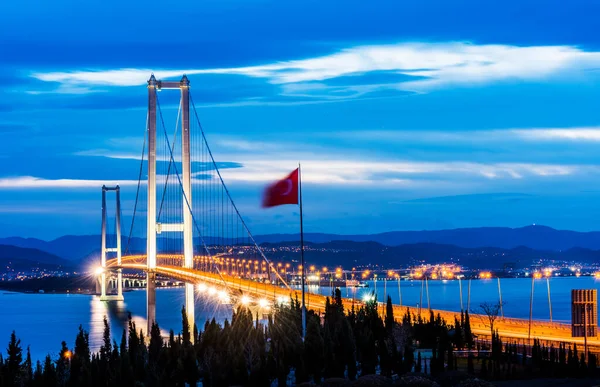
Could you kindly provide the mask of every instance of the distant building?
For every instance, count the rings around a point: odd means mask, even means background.
[[[572,337],[597,337],[597,324],[598,320],[597,309],[597,289],[572,289],[571,294],[572,302],[571,306],[572,312]]]

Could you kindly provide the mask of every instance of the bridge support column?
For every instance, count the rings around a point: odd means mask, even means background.
[[[116,236],[117,262],[119,267],[117,270],[117,294],[116,298],[121,301],[124,300],[123,293],[123,288],[122,271],[121,267],[122,263],[121,238],[121,222],[120,217],[121,213],[120,198],[120,188],[117,184],[116,189]]]
[[[180,81],[182,125],[182,171],[183,205],[183,238],[184,258],[183,267],[193,269],[193,230],[192,205],[190,143],[189,102],[189,79],[184,75]],[[193,332],[195,319],[194,290],[194,284],[185,284],[185,305],[188,322],[191,330]]]
[[[106,289],[106,241],[106,186],[103,185],[102,190],[102,213],[101,236],[101,262],[102,272],[100,282],[101,280],[101,295],[100,299],[104,302],[107,298]]]
[[[103,272],[101,275],[100,281],[101,285],[101,295],[100,299],[101,301],[105,301],[107,300],[107,296],[106,291],[107,286],[106,276],[106,272]]]
[[[195,303],[194,284],[186,283],[185,286],[185,305],[187,318],[190,329],[192,344],[195,339],[193,336],[195,320]]]
[[[151,329],[153,323],[156,322],[156,290],[155,285],[156,277],[156,273],[150,270],[147,274],[146,289],[147,287],[147,331],[146,335],[149,339],[150,335]]]
[[[156,269],[156,250],[157,252],[156,237],[157,232],[156,223],[156,95],[158,83],[153,74],[148,82],[148,166],[147,211],[147,266],[150,271]]]
[[[101,260],[102,272],[100,280],[101,280],[101,301],[122,301],[124,300],[122,292],[122,275],[120,267],[121,263],[121,238],[120,215],[120,188],[118,185],[115,187],[107,187],[103,184],[102,189],[102,221],[101,244]],[[106,236],[107,230],[106,219],[107,215],[106,202],[106,192],[113,189],[116,193],[116,247],[107,248],[106,243]],[[112,252],[117,254],[117,262],[119,267],[117,271],[117,282],[116,286],[117,290],[117,294],[107,294],[107,284],[108,274],[106,265],[107,255],[108,252]]]

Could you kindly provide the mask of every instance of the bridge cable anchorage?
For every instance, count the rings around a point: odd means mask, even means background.
[[[249,237],[261,256],[271,269],[275,272],[277,276],[287,289],[292,290],[288,283],[284,280],[276,268],[268,259],[264,254],[262,250],[255,240],[246,223],[240,213],[223,179],[208,143],[194,103],[191,91],[190,90],[189,96],[197,123],[199,127],[211,161],[228,198],[240,220]]]
[[[125,255],[129,252],[130,244],[133,232],[136,213],[139,195],[142,177],[143,171],[146,144],[148,129],[148,112],[146,118],[146,125],[144,133],[144,139],[142,149],[137,187],[132,219],[126,247],[125,251],[123,255]]]
[[[167,191],[171,167],[174,163],[170,157],[165,180],[165,182],[158,214],[157,218],[160,222],[164,202]],[[181,110],[182,105],[180,100],[174,134],[172,148],[170,149],[170,153],[173,153],[176,142],[178,128],[180,120]]]
[[[209,258],[213,263],[215,269],[221,280],[227,289],[231,290],[229,285],[218,268],[214,262],[213,258],[201,232],[199,228],[194,215],[191,210],[191,206],[187,197],[184,192],[183,196],[186,206],[192,217],[192,220],[200,238],[203,246],[206,251]],[[176,166],[167,133],[158,96],[157,94],[156,99],[157,108],[163,129],[167,144],[167,146],[170,152],[170,157],[173,162],[174,169],[179,185],[183,193],[183,186],[180,175]]]

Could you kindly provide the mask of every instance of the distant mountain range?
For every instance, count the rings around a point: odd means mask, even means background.
[[[582,263],[594,263],[600,261],[600,250],[574,248],[562,251],[545,251],[532,249],[522,246],[510,249],[494,247],[487,247],[469,248],[452,245],[428,243],[405,244],[397,246],[388,246],[375,242],[332,241],[323,243],[308,243],[306,248],[305,257],[308,262],[316,262],[325,266],[332,265],[355,266],[359,265],[376,264],[391,267],[415,264],[422,262],[432,263],[453,262],[474,269],[484,268],[489,269],[503,269],[506,263],[515,269],[528,267],[537,260],[575,261]],[[297,246],[297,242],[283,242],[279,243],[262,243],[263,250],[270,259],[286,261],[299,260],[297,249],[286,249],[281,247]]]
[[[28,270],[34,267],[50,270],[63,269],[71,269],[76,265],[71,261],[65,260],[55,255],[33,248],[25,248],[9,245],[0,245],[0,273],[8,266],[15,271]]]
[[[389,246],[396,246],[404,244],[429,243],[446,244],[469,248],[486,247],[495,247],[507,249],[523,246],[533,249],[560,251],[577,247],[589,249],[600,249],[600,232],[596,231],[590,232],[580,232],[565,230],[558,230],[545,226],[534,225],[518,228],[496,227],[466,228],[444,230],[402,231],[394,231],[377,234],[359,235],[347,235],[312,233],[305,233],[305,240],[320,243],[341,240],[360,242],[373,241]],[[271,234],[256,236],[257,241],[275,243],[286,241],[299,241],[299,234]]]
[[[383,260],[394,257],[417,257],[416,259],[446,258],[453,255],[460,255],[476,257],[478,249],[485,248],[486,254],[494,252],[500,254],[510,252],[510,259],[528,259],[536,257],[577,257],[583,260],[600,259],[600,255],[595,250],[600,250],[600,232],[579,232],[553,229],[549,227],[536,225],[519,228],[485,227],[430,231],[397,231],[366,235],[348,235],[313,233],[305,233],[306,242],[325,244],[326,249],[337,246],[344,250],[360,251],[374,259],[380,256]],[[83,236],[64,236],[51,241],[20,237],[0,238],[0,244],[37,249],[77,263],[98,258],[101,240],[99,235],[85,235]],[[298,244],[299,234],[270,234],[255,236],[257,242],[263,244],[280,244],[285,243]],[[145,251],[145,238],[132,238],[129,248],[131,252]],[[205,238],[207,243],[216,243],[217,238]],[[124,237],[122,245],[124,250],[127,243]]]

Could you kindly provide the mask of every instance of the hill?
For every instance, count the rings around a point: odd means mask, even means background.
[[[70,268],[75,265],[71,262],[63,259],[55,255],[33,248],[25,248],[8,245],[0,245],[0,267],[4,268],[9,266],[14,270],[28,270],[34,267],[51,270]]]
[[[580,232],[565,230],[558,230],[544,226],[534,225],[518,228],[494,227],[452,229],[448,230],[396,231],[377,234],[365,234],[347,235],[316,233],[305,233],[305,240],[314,243],[327,243],[336,241],[353,242],[373,242],[388,246],[411,245],[424,243],[455,246],[465,248],[490,248],[513,249],[520,247],[549,252],[554,251],[558,252],[576,248],[591,250],[600,250],[600,232]],[[80,236],[68,235],[49,241],[32,238],[22,238],[18,237],[0,238],[0,244],[7,244],[29,248],[34,248],[71,260],[78,262],[85,258],[98,253],[100,249],[100,235],[86,235]],[[291,241],[296,243],[299,239],[299,234],[269,234],[255,236],[258,243],[279,243]],[[145,251],[145,238],[132,238],[130,251]],[[209,243],[218,238],[205,237],[205,240]],[[123,249],[128,241],[123,238]]]
[[[447,244],[470,248],[487,247],[495,247],[507,249],[523,246],[540,250],[552,250],[559,251],[577,247],[596,250],[600,248],[600,232],[580,232],[565,230],[558,230],[545,226],[534,225],[518,228],[494,227],[467,228],[444,230],[396,231],[366,235],[347,235],[312,233],[305,233],[305,240],[321,243],[337,240],[346,240],[360,242],[371,241],[390,246],[395,246],[405,244],[428,243]],[[293,240],[299,240],[299,234],[271,234],[256,236],[257,241],[274,243]]]
[[[416,264],[422,262],[432,263],[453,262],[475,269],[502,269],[505,264],[510,263],[518,268],[528,266],[541,259],[548,260],[588,263],[598,262],[600,258],[600,250],[595,250],[576,248],[563,251],[547,251],[537,250],[522,246],[511,249],[488,247],[468,248],[444,244],[427,243],[405,244],[397,246],[388,246],[375,242],[333,241],[324,243],[317,243],[309,242],[306,246],[305,257],[308,263],[319,261],[319,265],[328,266],[341,265],[345,267],[373,264],[388,267],[393,267]],[[282,243],[265,243],[261,245],[265,253],[270,259],[286,261],[299,261],[298,242],[284,242]],[[290,249],[293,245],[297,249]]]

